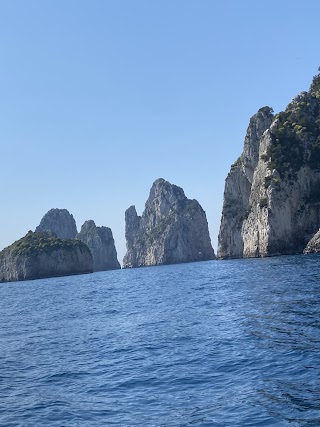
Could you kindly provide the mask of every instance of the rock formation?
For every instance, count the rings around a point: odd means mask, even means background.
[[[215,258],[211,244],[205,212],[197,201],[188,199],[181,188],[171,184],[163,179],[157,179],[152,186],[149,197],[145,205],[145,209],[141,217],[137,215],[136,208],[132,206],[125,212],[127,252],[123,261],[124,268],[198,261],[210,260]]]
[[[291,101],[285,111],[273,116],[272,111],[269,107],[262,108],[251,118],[246,137],[242,155],[232,166],[226,180],[222,216],[218,244],[218,258],[252,257],[267,256],[280,254],[301,253],[310,237],[319,229],[320,221],[320,75],[316,75],[308,92],[303,92]]]
[[[47,231],[51,231],[56,234],[56,236],[63,239],[68,238],[75,238],[77,233],[77,229],[75,219],[74,221],[73,215],[69,213],[67,209],[50,209],[44,216],[35,231],[38,232]]]
[[[84,243],[79,240],[71,239],[59,239],[50,232],[37,233],[30,231],[25,236],[0,252],[0,282],[25,280],[79,274],[89,273],[93,271],[93,263],[92,256],[89,249]]]
[[[117,258],[117,254],[111,229],[107,227],[97,227],[92,219],[82,224],[81,231],[78,233],[77,237],[89,247],[93,257],[93,270],[96,271],[112,270],[121,268]]]
[[[254,173],[259,159],[259,149],[261,137],[271,124],[273,120],[272,110],[269,108],[261,108],[250,120],[245,139],[243,152],[239,159],[231,166],[231,169],[226,179],[225,185],[223,209],[219,237],[217,257],[227,258],[228,257],[242,257],[244,245],[242,234],[242,229],[243,223],[249,211],[249,201]]]
[[[72,215],[65,209],[52,209],[45,214],[35,232],[46,231],[50,231],[60,238],[75,238],[79,239],[89,247],[93,257],[93,267],[94,271],[101,271],[121,268],[117,259],[117,255],[111,229],[106,227],[96,227],[95,223],[91,220],[84,223],[79,233],[77,233],[76,223]]]
[[[306,247],[303,252],[303,253],[307,254],[312,253],[316,253],[320,252],[320,229],[310,240],[306,246]]]

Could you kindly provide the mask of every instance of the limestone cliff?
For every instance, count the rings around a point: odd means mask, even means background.
[[[320,230],[318,230],[316,234],[312,237],[306,246],[303,252],[306,254],[312,253],[316,253],[320,252]]]
[[[77,237],[89,247],[93,257],[93,270],[96,271],[112,270],[121,268],[117,258],[117,254],[111,229],[107,227],[97,227],[92,219],[82,224],[81,230],[78,234]]]
[[[284,111],[273,117],[270,109],[266,107],[260,110],[250,121],[243,153],[233,166],[226,180],[222,217],[218,242],[218,258],[254,257],[301,252],[312,235],[319,229],[320,221],[320,75],[314,77],[312,84],[308,92],[304,92],[294,98]]]
[[[47,231],[51,231],[56,234],[56,236],[63,239],[66,238],[75,238],[77,231],[76,223],[72,214],[71,214],[65,209],[51,209],[45,214],[35,232]]]
[[[49,232],[37,233],[29,232],[25,236],[0,252],[0,282],[10,281],[14,281],[80,274],[89,273],[93,271],[93,265],[92,256],[89,249],[83,242],[73,239],[59,239]]]
[[[259,158],[260,141],[263,134],[271,124],[274,119],[271,108],[265,107],[259,110],[250,120],[245,139],[243,152],[237,161],[231,167],[231,169],[226,179],[224,194],[224,199],[220,231],[218,239],[218,257],[227,258],[231,258],[242,257],[244,245],[242,235],[242,227],[249,210],[249,201],[254,174]]]
[[[123,261],[124,268],[177,263],[210,260],[215,258],[211,244],[205,212],[197,201],[188,199],[181,188],[171,184],[163,179],[158,179],[153,183],[142,217],[138,216],[135,207],[131,206],[125,213],[127,252]]]

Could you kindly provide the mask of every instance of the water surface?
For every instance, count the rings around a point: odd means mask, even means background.
[[[0,288],[0,426],[7,426],[218,426],[320,426],[320,255],[309,255],[245,260],[217,261],[97,273],[89,275],[2,284]]]

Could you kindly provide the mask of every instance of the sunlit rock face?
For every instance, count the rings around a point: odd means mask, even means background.
[[[226,180],[217,256],[221,258],[256,257],[295,253],[301,253],[312,236],[319,228],[320,222],[320,75],[316,75],[308,92],[303,92],[291,101],[285,111],[273,116],[272,111],[269,107],[262,108],[250,121],[242,154],[231,168]]]
[[[239,159],[231,166],[231,169],[226,179],[225,185],[223,206],[220,230],[218,241],[218,250],[217,254],[219,258],[235,258],[243,256],[244,245],[242,233],[243,222],[248,214],[249,208],[249,203],[254,173],[259,160],[259,155],[260,143],[262,136],[271,124],[273,120],[273,115],[271,109],[266,108],[258,111],[250,120],[245,139],[243,152]]]
[[[112,270],[121,268],[117,258],[117,254],[112,232],[110,228],[102,226],[100,227],[96,226],[94,220],[88,220],[82,225],[81,230],[78,234],[77,237],[89,247],[93,257],[93,271],[99,271]]]
[[[183,189],[162,179],[158,179],[153,184],[142,216],[138,216],[135,207],[131,206],[125,213],[127,252],[122,263],[124,268],[199,261],[210,260],[215,258],[211,244],[205,212],[197,201],[188,199],[185,195]]]
[[[316,253],[320,252],[320,229],[310,240],[307,244],[303,252],[306,254],[312,253]]]
[[[51,231],[55,233],[57,237],[62,238],[75,238],[77,233],[77,229],[75,220],[72,214],[71,214],[65,209],[51,209],[45,214],[35,232],[47,231]]]

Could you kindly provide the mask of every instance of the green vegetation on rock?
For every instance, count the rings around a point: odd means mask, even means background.
[[[159,223],[146,234],[146,238],[149,243],[153,243],[153,242],[158,240],[163,234],[167,228],[171,225],[174,220],[174,212],[173,212],[168,215],[160,220]]]
[[[231,166],[231,171],[233,171],[238,167],[236,166],[240,165],[241,161],[241,157],[239,157]]]
[[[258,111],[258,113],[271,114],[275,113],[274,112],[273,108],[268,106],[263,106],[265,107],[261,107]]]
[[[264,197],[265,198],[261,198],[259,202],[260,209],[261,208],[263,208],[268,206],[268,198]]]
[[[178,201],[175,207],[172,208],[171,212],[165,217],[160,220],[157,225],[147,232],[145,236],[140,236],[139,240],[140,244],[147,242],[152,243],[156,241],[161,238],[167,228],[173,224],[175,220],[175,216],[180,214],[180,216],[183,211],[183,214],[191,216],[196,213],[199,209],[203,211],[197,200],[184,199]]]
[[[276,121],[271,131],[272,142],[268,148],[266,155],[261,156],[262,160],[269,161],[268,166],[270,170],[276,169],[282,178],[286,178],[290,180],[294,179],[301,167],[306,166],[316,170],[320,170],[320,74],[314,77],[309,91],[301,94],[290,103],[284,112],[280,112],[276,117]]]
[[[47,254],[60,249],[69,250],[73,250],[78,247],[82,251],[90,251],[85,244],[79,240],[75,239],[62,239],[58,238],[49,232],[43,232],[41,233],[29,231],[26,236],[17,241],[12,244],[10,248],[15,256],[26,255],[38,255],[42,253],[46,253]]]

